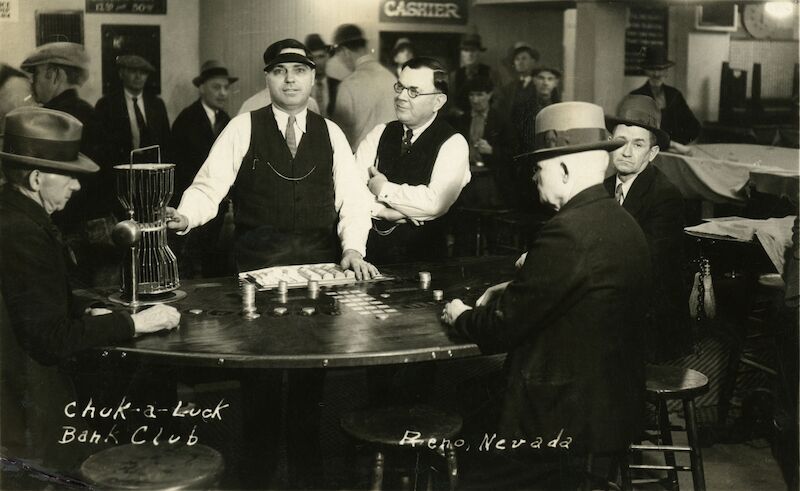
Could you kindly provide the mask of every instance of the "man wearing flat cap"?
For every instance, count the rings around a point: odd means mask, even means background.
[[[457,333],[478,344],[483,353],[507,352],[505,392],[500,403],[497,429],[485,428],[490,434],[496,430],[499,438],[524,438],[529,442],[541,437],[545,443],[531,454],[518,455],[526,465],[540,463],[545,473],[550,465],[566,465],[544,489],[575,489],[580,479],[579,468],[572,466],[584,455],[623,452],[639,434],[644,398],[644,363],[640,336],[644,325],[650,265],[646,240],[635,220],[615,203],[602,186],[609,153],[623,143],[609,138],[601,107],[586,102],[565,102],[546,107],[537,116],[536,150],[522,156],[536,166],[534,177],[541,201],[557,210],[555,215],[543,225],[513,281],[490,287],[471,308],[458,299],[446,304],[441,319]],[[497,456],[507,464],[513,464],[514,451]],[[549,454],[562,464],[548,463]],[[556,440],[553,449],[546,445]]]
[[[96,104],[97,116],[102,126],[107,143],[104,164],[110,166],[129,162],[131,150],[154,145],[160,145],[162,156],[169,155],[170,126],[167,111],[163,100],[145,89],[148,78],[155,70],[154,66],[144,58],[138,55],[122,55],[117,58],[118,73],[122,83],[121,89],[115,93],[102,97]],[[155,161],[157,153],[153,151],[137,157],[141,161]],[[108,186],[113,186],[113,177]]]
[[[226,107],[228,100],[230,85],[239,79],[230,75],[227,68],[215,59],[204,62],[199,73],[192,81],[199,91],[199,98],[180,113],[173,124],[171,135],[172,162],[176,165],[173,204],[177,203],[183,193],[189,186],[202,165],[217,138],[230,120]],[[230,201],[225,198],[220,204],[217,216],[188,236],[186,242],[179,245],[181,250],[179,256],[182,277],[189,278],[201,276],[206,277],[215,277],[233,273],[229,267],[226,252],[219,247],[220,234]]]
[[[633,216],[644,232],[651,255],[654,286],[652,292],[654,296],[650,302],[652,327],[646,330],[648,361],[656,363],[674,359],[689,353],[692,346],[692,334],[689,320],[687,284],[685,278],[687,264],[683,246],[684,202],[681,193],[655,165],[654,161],[661,148],[669,148],[670,136],[660,128],[660,112],[656,103],[652,98],[642,95],[628,95],[621,101],[615,118],[607,118],[608,126],[613,132],[613,137],[626,143],[611,153],[611,162],[616,172],[605,180],[604,184],[608,192]]]
[[[234,203],[235,257],[239,272],[278,265],[337,262],[345,269],[352,269],[358,279],[371,278],[378,270],[365,261],[367,235],[370,227],[368,193],[356,167],[349,145],[341,129],[334,123],[308,110],[308,100],[314,78],[315,65],[306,47],[296,39],[285,39],[271,45],[264,54],[266,81],[273,101],[270,106],[235,117],[222,132],[190,187],[184,192],[177,210],[167,208],[170,229],[191,233],[217,215],[219,203],[230,192]],[[321,472],[318,429],[324,370],[290,371],[287,416],[290,436],[288,446],[290,480],[313,478],[313,472],[303,472],[303,465]],[[263,431],[272,431],[275,427],[263,428],[264,414],[258,414],[260,408],[275,408],[273,396],[280,391],[280,376],[268,383],[271,390],[258,385],[242,392],[251,399],[245,406],[252,414],[245,419],[253,423],[251,436]],[[252,437],[249,442],[263,451],[263,441]],[[279,406],[272,420],[280,420]]]
[[[7,181],[0,192],[0,290],[3,300],[0,324],[0,355],[2,386],[0,408],[2,446],[8,449],[10,456],[44,458],[46,467],[64,469],[78,454],[73,447],[57,443],[63,432],[61,415],[66,402],[75,401],[71,381],[64,374],[65,366],[72,356],[86,348],[121,342],[142,334],[177,327],[180,317],[179,311],[163,304],[135,314],[104,309],[91,309],[72,294],[68,276],[74,258],[50,218],[51,214],[65,207],[73,194],[80,191],[79,176],[96,172],[100,169],[91,159],[80,153],[82,126],[77,119],[65,113],[48,109],[23,107],[7,113],[0,164]]]
[[[100,127],[93,106],[79,96],[78,91],[88,78],[89,57],[82,45],[69,42],[55,42],[41,45],[21,63],[21,68],[32,74],[32,87],[35,99],[46,108],[65,112],[77,118],[84,125],[81,147],[81,152],[94,159],[101,159],[103,137],[100,132]],[[69,234],[74,234],[88,220],[100,217],[103,211],[96,207],[98,188],[97,176],[85,175],[82,180],[83,192],[74,199],[66,209],[54,217],[57,224]]]
[[[376,125],[395,120],[394,108],[392,102],[394,96],[393,85],[396,81],[395,76],[375,59],[368,48],[368,44],[361,28],[352,24],[345,24],[338,27],[335,32],[333,49],[335,54],[352,73],[343,79],[338,88],[336,104],[332,119],[339,124],[347,137],[354,152],[359,144]]]

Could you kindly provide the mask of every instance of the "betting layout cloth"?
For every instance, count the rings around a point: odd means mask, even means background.
[[[290,265],[264,268],[240,273],[239,280],[254,283],[260,291],[277,288],[280,281],[286,281],[288,288],[307,287],[310,280],[316,281],[319,286],[343,285],[356,283],[355,273],[350,270],[344,270],[338,265],[334,263],[322,263],[318,264]]]

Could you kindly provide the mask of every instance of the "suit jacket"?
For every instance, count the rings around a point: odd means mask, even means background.
[[[121,91],[101,98],[97,103],[95,108],[98,119],[103,129],[106,142],[104,163],[108,166],[123,164],[130,161],[130,153],[132,149],[132,139],[130,123],[126,105],[124,92]],[[166,108],[162,99],[145,91],[142,95],[145,109],[144,114],[151,136],[156,144],[161,145],[162,160],[167,161],[170,132],[169,121]]]
[[[636,221],[644,232],[651,254],[653,277],[653,299],[648,303],[651,307],[650,320],[652,324],[647,341],[649,361],[660,362],[676,358],[688,353],[692,345],[692,333],[689,321],[688,300],[689,294],[684,277],[687,263],[684,248],[684,202],[681,193],[652,162],[636,177],[623,202],[623,207]],[[604,185],[609,194],[613,197],[616,176],[611,176],[605,180]]]
[[[357,61],[355,70],[339,84],[336,98],[334,114],[330,119],[337,123],[345,133],[353,151],[357,149],[358,145],[368,133],[378,125],[392,121],[396,119],[394,104],[395,93],[393,87],[396,80],[395,76],[375,59],[363,57]]]
[[[571,437],[570,449],[574,451],[618,451],[626,448],[632,439],[639,436],[644,397],[644,367],[641,333],[645,320],[644,306],[649,280],[650,261],[644,236],[636,222],[616,204],[599,184],[579,193],[568,202],[543,226],[528,252],[526,261],[507,288],[487,305],[466,311],[456,320],[455,329],[479,345],[483,353],[507,351],[507,386],[501,409],[500,434],[505,438],[523,437],[529,440],[541,435],[546,443],[563,429],[562,440]]]
[[[172,150],[171,159],[176,166],[175,179],[175,186],[172,200],[174,204],[178,203],[182,194],[192,181],[209,154],[211,148],[217,137],[214,132],[200,98],[180,112],[173,125],[171,135],[171,142],[169,146]],[[219,111],[217,116],[226,126],[230,119],[229,115],[224,111]]]
[[[134,332],[133,321],[128,313],[120,312],[94,317],[83,315],[84,305],[74,299],[68,280],[68,268],[71,263],[70,254],[56,228],[43,208],[32,200],[7,185],[0,192],[0,289],[8,322],[0,322],[0,348],[2,352],[2,402],[1,415],[3,444],[13,442],[20,445],[13,456],[24,456],[31,452],[44,452],[46,458],[62,453],[57,447],[52,455],[49,451],[60,437],[61,425],[68,424],[63,417],[64,400],[70,401],[69,380],[60,370],[72,356],[84,348],[120,342],[132,338]],[[74,446],[54,445],[75,454]],[[31,433],[27,439],[19,434],[27,429]],[[56,465],[63,463],[63,454],[60,462],[49,462]]]
[[[661,110],[661,123],[660,127],[670,135],[671,139],[683,144],[687,144],[694,140],[699,136],[701,129],[701,124],[696,118],[679,90],[671,86],[663,85],[663,90],[666,101],[666,107]],[[643,86],[632,91],[631,94],[645,95],[650,97],[654,97],[648,81]]]
[[[84,126],[81,141],[81,152],[97,162],[101,161],[103,149],[103,137],[100,126],[93,107],[86,101],[80,98],[76,89],[68,89],[47,102],[44,107],[68,113],[80,120]],[[94,173],[80,176],[81,191],[73,196],[65,209],[55,214],[53,218],[57,225],[71,227],[102,215],[104,210],[97,206],[100,190],[99,176]]]

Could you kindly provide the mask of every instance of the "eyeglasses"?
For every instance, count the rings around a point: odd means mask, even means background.
[[[402,94],[403,90],[407,90],[409,98],[415,98],[419,96],[424,95],[442,94],[441,90],[437,92],[423,93],[419,92],[418,88],[414,87],[407,87],[403,85],[399,82],[396,82],[393,87],[397,94]]]

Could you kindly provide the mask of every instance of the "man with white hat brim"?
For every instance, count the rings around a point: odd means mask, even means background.
[[[569,450],[577,459],[590,453],[623,452],[639,433],[644,400],[644,366],[640,332],[645,322],[644,304],[650,283],[648,249],[643,233],[632,217],[619,207],[601,185],[610,151],[622,144],[609,139],[601,107],[583,102],[568,102],[547,106],[536,116],[536,149],[520,160],[536,164],[535,180],[541,200],[557,210],[556,215],[543,225],[513,281],[489,288],[472,308],[456,299],[446,305],[441,320],[481,348],[482,352],[508,351],[507,387],[496,426],[481,422],[487,432],[497,431],[501,438],[558,439],[557,448]],[[560,478],[580,480],[580,466],[563,469]]]

